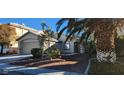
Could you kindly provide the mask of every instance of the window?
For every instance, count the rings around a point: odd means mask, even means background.
[[[56,43],[56,47],[61,50],[62,46],[62,43],[64,43],[60,41]]]
[[[70,50],[70,43],[68,42],[64,45],[64,49],[68,50],[69,48]]]

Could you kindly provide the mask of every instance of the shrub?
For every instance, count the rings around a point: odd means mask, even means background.
[[[51,47],[44,52],[47,53],[49,57],[54,58],[56,58],[60,56],[60,52],[59,49],[58,49],[54,46]]]
[[[86,42],[88,43],[84,42],[85,52],[89,54],[90,57],[94,57],[95,54],[96,56],[96,46],[94,41],[89,41],[91,42]]]
[[[116,48],[115,48],[117,56],[124,56],[124,36],[121,36],[117,38],[116,37],[115,46],[116,44]]]
[[[51,50],[50,53],[50,57],[55,58],[59,56],[60,54],[59,50],[57,49],[55,50]]]
[[[100,62],[95,61],[97,62],[93,61],[95,62],[91,61],[91,63],[88,74],[91,75],[123,75],[124,73],[124,64],[123,63],[119,63],[119,62],[112,64],[114,63]]]
[[[32,54],[34,58],[38,58],[42,57],[43,51],[43,49],[41,48],[34,48],[31,50],[31,54]]]

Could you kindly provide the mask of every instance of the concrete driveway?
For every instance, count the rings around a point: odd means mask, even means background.
[[[32,55],[12,55],[8,56],[4,56],[0,57],[0,63],[4,63],[12,61],[14,61],[27,58],[32,57]]]
[[[32,55],[13,55],[9,56],[6,56],[0,57],[0,75],[80,75],[77,73],[72,72],[57,70],[49,69],[36,67],[32,67],[18,66],[8,64],[8,63],[13,61],[27,58],[32,57]]]
[[[10,56],[6,56],[0,57],[0,75],[79,75],[77,73],[64,71],[57,70],[47,69],[35,67],[31,67],[19,66],[11,65],[7,63],[18,60],[28,58],[33,56],[31,55],[12,55]]]
[[[17,66],[7,64],[3,64],[1,65],[0,66],[0,76],[1,74],[8,75],[80,75],[77,73],[72,72],[57,70],[43,68],[33,67]]]

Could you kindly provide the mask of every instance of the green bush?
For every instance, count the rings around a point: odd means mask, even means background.
[[[87,42],[82,43],[84,44],[85,52],[89,54],[90,57],[94,57],[96,54],[96,46],[94,41],[90,41],[90,42],[85,43]]]
[[[124,36],[119,36],[121,37],[116,38],[115,42],[116,48],[115,48],[117,56],[124,56]]]
[[[102,62],[98,62],[95,58],[95,60],[92,60],[90,66],[88,74],[91,75],[124,75],[124,67],[123,60],[122,58],[122,62],[118,61],[117,62],[113,64],[113,63]]]
[[[34,48],[31,50],[31,54],[32,54],[34,58],[38,58],[42,57],[43,51],[43,49],[39,48]]]
[[[47,53],[49,57],[54,58],[56,58],[60,56],[60,52],[59,49],[58,49],[54,46],[51,47],[44,52]]]

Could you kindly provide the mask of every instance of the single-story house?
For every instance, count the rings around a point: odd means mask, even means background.
[[[57,40],[57,35],[55,34],[50,40],[50,46],[48,43],[49,40],[46,41],[46,44],[45,42],[43,46],[43,39],[42,41],[43,35],[46,35],[41,31],[29,31],[17,39],[19,47],[19,54],[30,54],[33,47],[34,48],[39,48],[44,47],[45,49],[45,50],[54,45],[62,52],[60,53],[83,53],[84,51],[84,49],[83,44],[79,44],[77,39],[72,39],[74,40],[69,41],[65,44],[64,42],[66,38],[65,34],[64,36],[63,34],[59,40]]]

